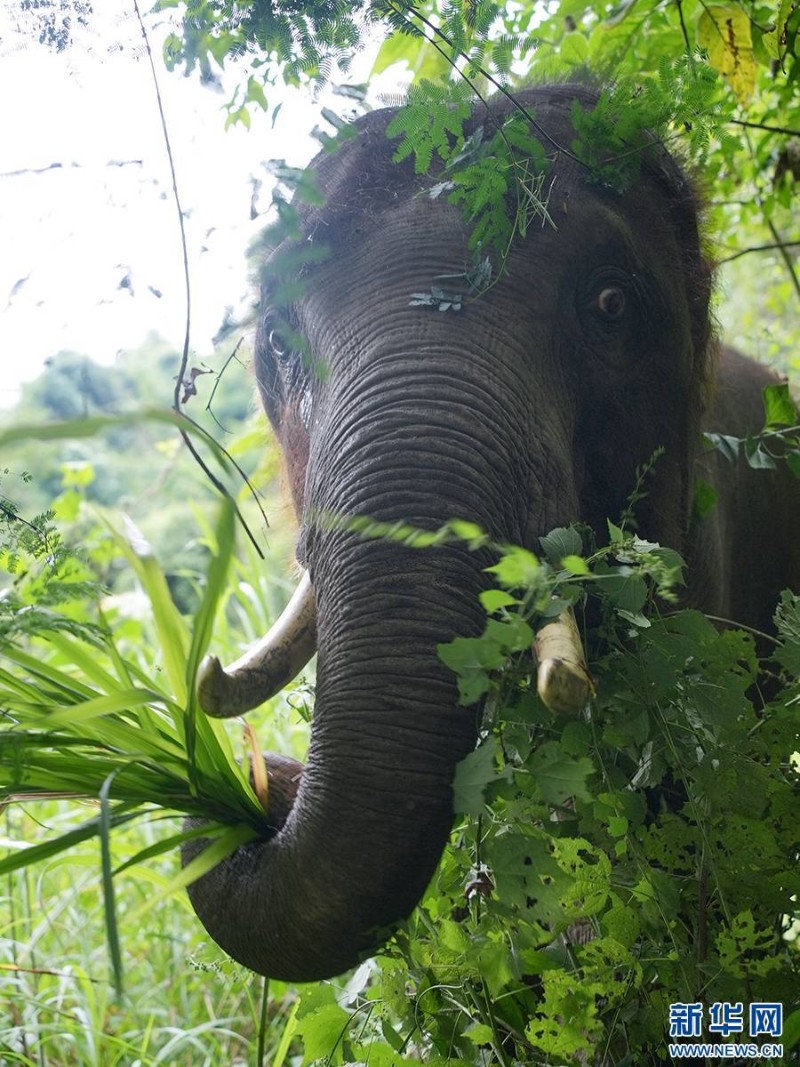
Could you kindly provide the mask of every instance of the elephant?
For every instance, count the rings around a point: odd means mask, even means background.
[[[437,645],[482,632],[487,617],[479,601],[491,555],[453,542],[423,552],[392,539],[364,538],[346,522],[326,522],[325,516],[362,517],[434,531],[455,517],[475,524],[498,542],[536,549],[546,531],[580,521],[602,533],[628,500],[640,465],[663,448],[637,512],[640,535],[680,551],[689,562],[686,602],[720,618],[767,630],[780,591],[800,577],[800,495],[788,470],[756,471],[703,450],[701,428],[742,436],[763,424],[762,389],[777,380],[771,372],[718,343],[709,310],[714,271],[703,242],[697,188],[684,169],[654,137],[646,139],[635,178],[621,191],[596,176],[571,152],[575,103],[590,113],[599,95],[589,86],[560,84],[476,104],[465,134],[524,107],[548,153],[549,225],[530,225],[485,293],[443,311],[409,297],[466,271],[468,226],[458,206],[429,193],[437,175],[416,173],[411,159],[393,161],[396,145],[386,134],[394,109],[376,110],[355,121],[355,135],[310,164],[322,200],[297,205],[297,231],[272,250],[264,268],[255,357],[259,393],[283,452],[299,529],[296,556],[309,575],[299,619],[226,673],[213,659],[204,669],[200,700],[213,715],[234,714],[260,703],[318,649],[317,698],[306,765],[267,753],[270,828],[189,886],[191,903],[212,938],[239,962],[276,980],[311,981],[340,974],[374,952],[417,905],[436,868],[453,823],[452,784],[456,765],[475,747],[482,709],[459,706],[456,678],[437,656]],[[718,505],[701,520],[692,509],[696,478],[714,484]],[[185,862],[203,845],[184,845]]]

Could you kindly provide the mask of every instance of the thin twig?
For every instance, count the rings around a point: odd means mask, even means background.
[[[223,376],[229,365],[237,356],[238,351],[244,341],[244,336],[241,336],[237,342],[233,350],[226,360],[223,366],[216,376],[213,387],[205,408],[214,421],[225,434],[229,432],[219,421],[213,411],[212,406],[216,392]]]
[[[751,253],[761,252],[775,250],[784,250],[796,247],[800,247],[800,241],[793,241],[785,242],[778,240],[778,241],[755,246],[740,250],[730,255],[716,261],[718,265],[724,264],[733,261]]]
[[[45,166],[34,168],[26,168],[5,172],[0,172],[0,178],[10,178],[23,176],[44,174],[54,170],[73,169],[79,169],[90,165],[74,161],[67,163],[56,161]],[[140,158],[130,160],[109,160],[103,166],[112,167],[140,166],[144,163]]]
[[[788,252],[786,243],[782,241],[778,232],[772,220],[768,218],[767,222],[770,233],[773,238],[788,271],[798,298],[800,298],[800,278],[791,257]],[[800,242],[792,242],[793,246],[800,244]]]
[[[684,15],[682,0],[675,0],[675,2],[678,12],[682,35],[684,40],[687,55],[692,65],[694,64],[693,51]]]
[[[765,130],[765,131],[779,133],[791,136],[800,136],[800,129],[795,129],[768,124],[737,119],[730,119],[731,123],[742,127]]]
[[[138,21],[150,67],[170,171],[174,201],[177,211],[182,254],[186,305],[184,336],[180,367],[173,395],[173,409],[188,418],[182,410],[181,393],[188,366],[191,323],[191,287],[188,252],[183,210],[181,204],[170,137],[163,106],[154,59],[140,10],[138,0],[133,0],[133,6]],[[181,436],[189,452],[216,490],[224,497],[232,501],[236,516],[260,558],[264,558],[263,553],[234,499],[228,489],[216,476],[203,459],[186,431],[179,429]],[[239,473],[244,474],[224,449],[224,454],[233,464]],[[187,420],[193,425],[198,425],[191,419]]]

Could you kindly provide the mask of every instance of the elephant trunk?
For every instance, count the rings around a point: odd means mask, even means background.
[[[242,847],[190,887],[190,900],[209,933],[229,954],[253,970],[277,979],[311,981],[341,973],[375,950],[395,925],[413,910],[435,870],[453,821],[452,785],[456,765],[475,745],[479,711],[458,706],[456,678],[437,656],[437,645],[458,636],[480,634],[486,620],[477,595],[485,583],[486,557],[455,544],[419,551],[388,540],[363,540],[341,525],[306,527],[304,552],[317,600],[318,685],[309,754],[305,770],[269,755],[271,836]],[[396,357],[399,385],[393,392],[384,378],[359,382],[360,408],[347,405],[348,383],[341,384],[342,396],[330,396],[313,438],[305,503],[319,514],[366,515],[384,523],[401,519],[430,529],[456,516],[473,520],[501,539],[520,538],[520,516],[510,516],[519,447],[512,442],[513,414],[499,420],[497,400],[485,389],[486,374],[477,386],[437,369],[434,356],[427,356],[422,382]],[[202,847],[194,842],[183,851],[186,861]],[[430,382],[436,376],[440,385],[433,401]]]
[[[475,745],[476,714],[458,706],[454,675],[436,657],[436,644],[460,633],[478,632],[483,619],[475,594],[478,587],[475,562],[461,552],[414,553],[382,544],[353,544],[337,551],[337,580],[323,585],[318,607],[319,653],[317,703],[308,760],[293,799],[292,779],[300,770],[269,754],[266,759],[270,780],[270,822],[278,825],[272,837],[245,846],[189,888],[192,904],[209,933],[230,955],[253,970],[282,980],[309,981],[341,973],[375,948],[394,923],[408,915],[419,900],[445,846],[453,818],[451,787],[456,764]],[[361,622],[341,632],[340,613],[359,615]],[[370,583],[357,575],[362,567],[377,575]],[[189,860],[199,846],[193,845],[183,857]]]

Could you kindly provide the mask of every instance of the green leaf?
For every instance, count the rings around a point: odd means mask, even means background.
[[[577,576],[584,576],[590,574],[590,569],[587,563],[581,556],[575,555],[565,555],[561,561],[561,565],[564,569]]]
[[[647,601],[648,592],[646,583],[641,574],[626,567],[619,567],[616,572],[610,572],[602,577],[603,588],[612,604],[630,615],[639,615]]]
[[[790,1050],[800,1043],[800,1009],[792,1012],[784,1022],[782,1038],[786,1050]]]
[[[369,79],[381,73],[396,63],[406,63],[417,82],[424,80],[435,81],[441,77],[446,77],[450,69],[450,64],[445,55],[423,36],[410,36],[405,33],[396,33],[389,36],[382,44],[375,59]]]
[[[398,162],[413,154],[415,158],[415,169],[417,173],[425,173],[430,167],[435,153],[444,161],[449,157],[453,144],[457,145],[463,142],[463,125],[472,111],[463,93],[459,96],[453,87],[424,80],[410,88],[407,104],[396,113],[387,127],[387,137],[402,139],[393,159]]]
[[[464,1037],[476,1045],[491,1045],[494,1039],[494,1033],[489,1025],[482,1023],[474,1023],[464,1031]]]
[[[495,589],[489,589],[481,592],[479,596],[481,603],[488,614],[492,614],[504,608],[516,606],[520,603],[519,600],[506,591]]]
[[[565,35],[560,48],[561,59],[569,66],[580,66],[586,63],[588,57],[589,47],[587,39],[581,33],[573,32]]]
[[[788,48],[787,31],[787,23],[795,5],[793,0],[779,0],[773,28],[763,33],[762,42],[767,52],[773,60],[781,60]]]
[[[559,566],[565,557],[581,556],[583,549],[582,538],[574,527],[562,527],[554,529],[540,538],[540,544],[548,561],[555,566]]]
[[[323,1006],[298,1020],[296,1031],[303,1039],[304,1055],[303,1064],[310,1064],[316,1061],[323,1061],[327,1064],[342,1063],[342,1040],[350,1020],[350,1014],[335,1003]]]
[[[94,718],[110,715],[164,699],[162,694],[153,690],[142,690],[138,689],[118,690],[113,693],[59,708],[43,718],[48,727],[55,727],[68,724],[73,728]]]
[[[164,574],[153,554],[151,547],[130,519],[125,515],[126,537],[109,528],[136,572],[150,603],[166,671],[172,691],[178,703],[185,703],[187,698],[186,675],[186,663],[189,641],[186,624],[174,603]]]
[[[94,818],[67,832],[49,840],[17,850],[11,851],[0,859],[0,876],[50,859],[73,848],[77,845],[94,837],[99,833],[99,818]],[[130,812],[130,805],[119,804],[113,811],[109,817],[114,826],[121,826],[141,817],[142,812]]]
[[[748,465],[754,469],[776,469],[777,465],[776,461],[756,439],[748,438],[745,442],[745,454]]]
[[[800,450],[794,449],[786,453],[786,462],[789,469],[796,478],[800,478]]]
[[[734,462],[738,459],[742,443],[741,439],[733,436],[717,433],[707,433],[702,436],[706,447],[717,450],[730,462]]]
[[[516,546],[505,548],[503,557],[494,565],[486,568],[487,572],[495,575],[500,584],[510,589],[532,588],[536,585],[539,574],[540,565],[538,559],[529,550]]]
[[[507,768],[498,772],[497,763],[500,753],[500,747],[497,739],[491,736],[457,765],[453,786],[453,801],[454,811],[477,816],[483,813],[485,806],[484,793],[486,786],[500,779],[509,779],[511,771]]]
[[[530,763],[530,771],[546,801],[555,805],[562,805],[568,798],[575,797],[582,800],[591,800],[591,795],[585,782],[595,770],[591,760],[586,757],[575,758],[567,754],[558,742],[550,741],[539,746],[533,754]]]
[[[488,672],[499,668],[505,661],[505,651],[495,643],[481,638],[459,638],[449,643],[437,645],[437,650],[440,660],[458,675],[460,703],[466,707],[475,702],[491,689],[491,680]]]
[[[765,429],[772,429],[783,426],[794,426],[797,422],[797,412],[787,383],[766,386],[763,391],[763,402],[765,414]]]
[[[709,516],[717,505],[718,495],[715,489],[708,483],[699,478],[695,483],[694,490],[693,510],[698,519],[703,519]]]

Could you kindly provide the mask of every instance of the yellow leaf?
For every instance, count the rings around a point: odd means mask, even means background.
[[[731,5],[710,5],[704,9],[700,16],[697,29],[697,44],[707,52],[710,65],[726,79],[741,103],[746,102],[752,95],[755,87],[756,69],[753,52],[750,20],[742,7]]]

